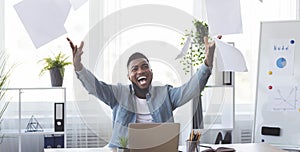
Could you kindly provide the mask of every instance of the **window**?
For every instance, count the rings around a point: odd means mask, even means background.
[[[168,8],[172,8],[178,12],[186,13],[191,15],[204,16],[200,2],[196,0],[190,0],[186,1],[178,0],[125,0],[91,0],[75,11],[71,8],[70,12],[65,24],[68,33],[60,37],[37,49],[35,48],[13,6],[21,0],[0,1],[0,49],[5,51],[9,54],[10,64],[17,64],[11,76],[10,87],[50,87],[50,75],[38,76],[40,70],[42,66],[37,63],[42,58],[61,51],[65,52],[71,56],[71,51],[65,38],[70,37],[77,45],[82,39],[91,37],[95,35],[100,44],[107,36],[97,32],[108,29],[96,29],[95,26],[103,19],[115,12],[128,8],[145,4],[154,4]],[[154,79],[157,83],[162,84],[169,83],[175,86],[188,79],[180,69],[177,70],[174,65],[180,65],[178,60],[172,59],[178,54],[173,54],[170,50],[175,49],[180,50],[180,39],[183,33],[172,26],[165,26],[162,24],[153,24],[153,22],[143,22],[137,25],[133,22],[130,27],[123,29],[117,26],[113,29],[114,35],[103,44],[103,50],[93,49],[93,46],[86,47],[83,60],[88,68],[96,74],[98,78],[109,83],[121,82],[128,83],[125,63],[127,58],[126,53],[136,49],[149,49],[150,62],[153,62],[152,67],[154,71]],[[249,1],[241,0],[241,8],[243,24],[243,34],[223,36],[223,41],[234,42],[236,47],[241,50],[245,58],[249,71],[244,73],[235,73],[235,84],[236,90],[235,94],[236,112],[254,112],[257,63],[260,25],[260,21],[281,20],[292,20],[299,19],[299,2],[296,0],[263,0],[263,3],[258,0],[251,0]],[[67,100],[73,100],[77,94],[73,89],[77,87],[74,81],[79,81],[74,77],[73,67],[69,66],[66,70],[64,84],[67,88]],[[156,53],[150,52],[155,49],[155,45],[168,51]],[[116,19],[124,14],[117,13],[112,20]],[[140,20],[148,16],[140,16]],[[162,73],[162,71],[166,73],[156,75],[156,73]],[[111,119],[107,115],[104,119]],[[169,12],[162,12],[163,15]],[[128,19],[122,22],[129,22]]]
[[[235,94],[236,112],[247,112],[254,113],[254,108],[256,92],[256,85],[257,69],[259,45],[260,23],[262,21],[294,20],[298,19],[297,18],[297,7],[296,0],[291,0],[287,1],[283,0],[278,0],[274,1],[270,0],[263,0],[263,4],[259,1],[241,1],[241,9],[243,25],[243,34],[227,36],[224,36],[224,40],[235,43],[236,48],[242,51],[245,58],[248,69],[248,72],[243,73],[235,72],[235,84],[236,90]]]
[[[39,73],[42,67],[42,64],[37,62],[45,57],[52,56],[57,53],[61,51],[66,54],[70,56],[69,60],[72,61],[71,51],[66,40],[66,37],[70,37],[76,42],[80,42],[81,38],[88,31],[89,21],[88,15],[89,11],[88,2],[75,12],[72,7],[65,23],[65,27],[68,33],[60,37],[37,49],[34,46],[30,38],[19,17],[14,8],[14,5],[20,2],[20,0],[12,0],[8,1],[0,1],[4,3],[4,11],[5,43],[5,50],[9,56],[9,60],[11,64],[17,64],[12,74],[10,83],[10,87],[51,87],[49,74],[46,74],[39,78]],[[64,86],[72,87],[73,70],[72,66],[66,66],[66,73],[64,81]]]

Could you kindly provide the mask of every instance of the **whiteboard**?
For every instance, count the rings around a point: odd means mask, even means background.
[[[255,113],[254,128],[254,132],[253,136],[254,142],[264,142],[284,147],[300,147],[300,87],[300,21],[277,21],[273,22],[262,22],[261,25],[259,50],[258,67],[257,80]],[[271,127],[276,134],[276,128],[280,129],[279,136],[270,135],[267,133],[262,134],[262,127]]]

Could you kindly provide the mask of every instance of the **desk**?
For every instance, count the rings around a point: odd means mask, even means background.
[[[228,144],[218,145],[214,145],[213,148],[216,148],[221,146],[224,147],[228,147],[236,149],[237,152],[287,152],[287,151],[279,149],[279,148],[272,146],[266,143],[250,143],[248,144]]]
[[[52,149],[44,149],[44,152],[117,152],[117,150],[116,149],[106,148],[54,148]]]
[[[208,145],[211,146],[214,148],[221,147],[230,147],[236,149],[237,152],[287,152],[283,150],[282,150],[265,143],[250,143],[248,144],[232,144],[214,145]],[[116,149],[106,148],[75,148],[59,149],[55,148],[57,149],[45,149],[44,152],[101,152],[116,152]],[[179,148],[180,150],[184,150],[185,148],[180,146]]]

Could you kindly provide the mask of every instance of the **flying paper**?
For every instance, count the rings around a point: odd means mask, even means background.
[[[176,58],[175,59],[175,60],[180,58],[184,56],[185,56],[185,55],[189,48],[191,38],[189,37],[191,36],[189,36],[186,41],[182,49],[181,50],[180,54],[178,54]]]
[[[66,33],[67,33],[66,29],[63,27],[71,7],[70,0],[24,0],[14,6],[15,9],[24,26],[32,41],[36,48],[38,48],[47,43],[53,40]]]
[[[219,70],[220,68],[220,71],[225,71],[242,72],[246,72],[248,71],[244,57],[240,51],[240,50],[237,49],[229,44],[222,41],[218,39],[214,39],[217,47],[216,50],[217,48],[216,54],[217,52],[217,65]]]
[[[70,2],[74,10],[76,10],[81,7],[84,3],[88,1],[89,0],[70,0]]]
[[[242,23],[241,16],[240,1],[238,0],[206,0],[206,2],[207,16],[210,34],[212,36],[221,35],[242,33]]]

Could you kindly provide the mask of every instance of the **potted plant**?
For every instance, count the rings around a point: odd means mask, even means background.
[[[186,74],[190,72],[191,66],[197,67],[204,62],[205,56],[205,47],[204,38],[205,36],[209,37],[208,34],[208,27],[207,23],[198,20],[194,20],[193,22],[195,29],[196,30],[186,30],[185,29],[186,33],[182,39],[184,42],[189,36],[191,40],[191,42],[190,46],[185,55],[180,61],[180,63],[182,63],[184,67],[183,69],[185,73]],[[186,43],[182,42],[181,45],[183,45]]]
[[[44,62],[44,66],[40,72],[39,76],[43,75],[48,69],[50,72],[50,74],[52,87],[58,87],[62,86],[63,82],[65,66],[72,64],[72,63],[67,61],[67,58],[68,60],[69,56],[67,56],[61,52],[59,54],[54,56],[55,57],[48,57],[41,60],[40,61],[40,62]]]
[[[118,147],[117,152],[129,152],[129,149],[127,148],[128,142],[128,138],[126,137],[120,137],[119,140],[120,147]]]
[[[204,37],[206,36],[209,38],[208,24],[203,21],[200,21],[195,19],[193,22],[194,26],[194,30],[185,30],[186,33],[182,39],[181,45],[185,45],[187,39],[190,38],[190,44],[188,49],[185,55],[181,58],[180,62],[183,66],[183,71],[187,74],[190,72],[193,67],[196,67],[198,71],[198,67],[204,62],[205,58],[205,46]],[[195,109],[193,114],[198,116],[198,118],[193,118],[194,124],[193,122],[193,127],[201,129],[202,127],[203,129],[203,118],[201,93],[199,93],[198,101],[197,102],[193,102]]]

